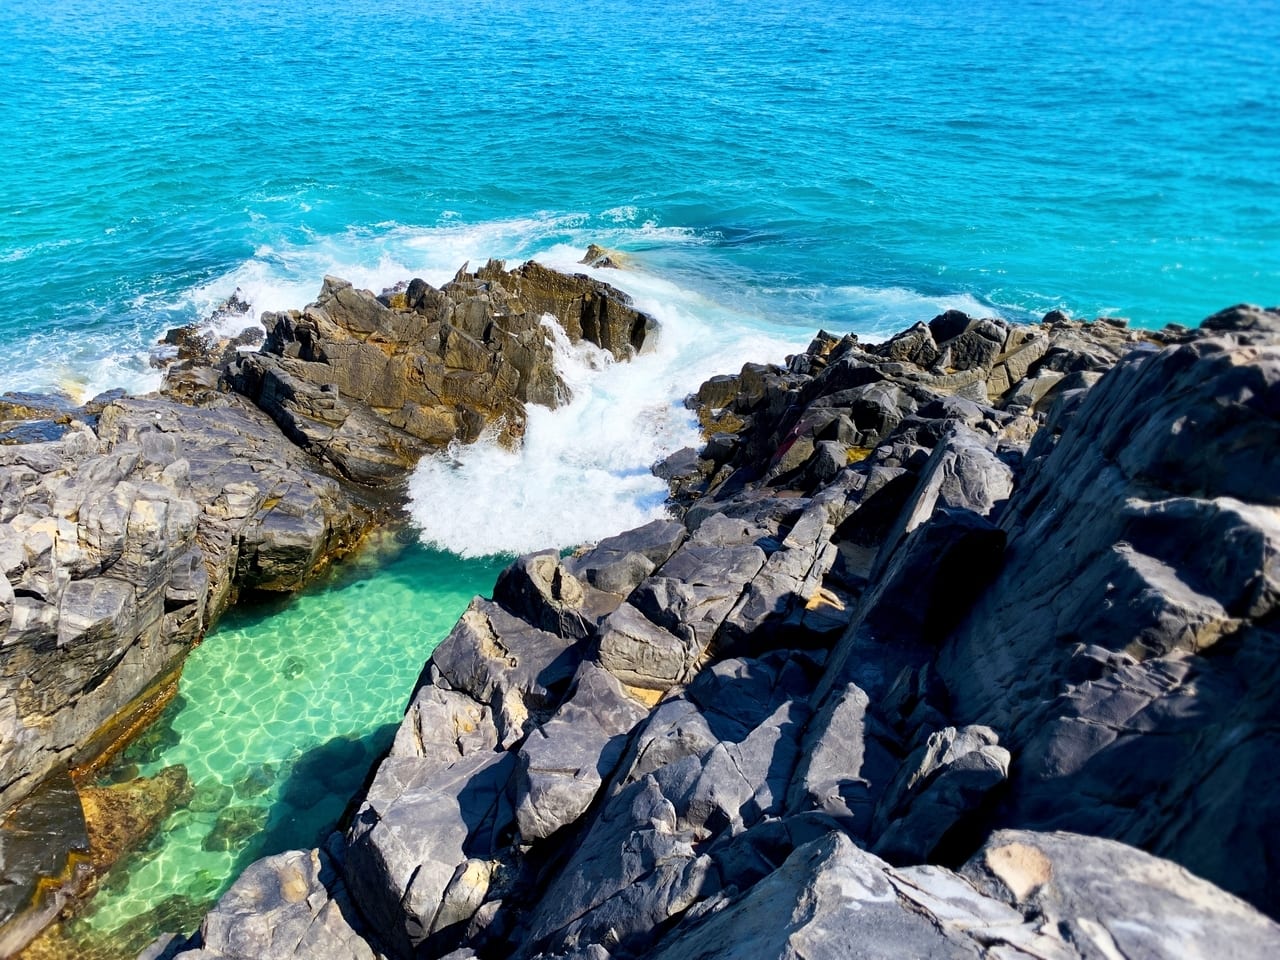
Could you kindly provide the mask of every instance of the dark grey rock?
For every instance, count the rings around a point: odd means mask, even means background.
[[[885,862],[855,847],[847,837],[834,833],[796,849],[781,867],[738,898],[719,903],[719,908],[677,927],[650,956],[658,960],[752,957],[761,960],[801,957],[824,960],[856,956],[868,958],[933,957],[982,957],[982,948],[965,935],[965,926],[980,926],[989,942],[1032,942],[1033,936],[1013,909],[993,902],[988,910],[980,895],[953,881],[944,888],[954,901],[957,894],[968,895],[938,917],[925,911],[893,883],[898,878]],[[1068,954],[1046,954],[1054,960]]]
[[[583,554],[565,559],[564,565],[570,572],[599,590],[618,595],[625,596],[658,567],[665,563],[688,536],[684,525],[676,521],[659,519],[616,536],[604,539]]]
[[[684,543],[660,569],[633,591],[630,603],[653,622],[680,637],[686,646],[685,663],[691,667],[706,652],[721,624],[732,610],[747,583],[759,572],[766,559],[764,551],[753,542],[742,542],[741,536],[751,537],[751,527],[729,522],[708,520],[700,525],[694,537]]]
[[[840,396],[841,405],[860,432],[860,446],[872,447],[876,445],[885,437],[906,417],[915,412],[918,403],[905,391],[893,383],[881,382],[851,389]]]
[[[413,776],[421,776],[425,762],[442,770],[464,757],[496,751],[499,737],[491,708],[474,700],[469,694],[425,683],[416,691],[397,730],[389,756],[384,765],[393,764],[400,758],[407,758],[411,761],[402,765]]]
[[[664,960],[679,958],[805,958],[994,957],[1035,957],[1044,960],[1122,956],[1169,958],[1220,954],[1260,959],[1276,949],[1280,928],[1239,901],[1172,865],[1121,845],[1075,835],[1002,832],[958,874],[938,867],[893,868],[836,833],[797,848],[783,865],[739,897],[723,897],[676,927],[649,956]]]
[[[599,657],[601,664],[622,682],[628,685],[662,692],[684,680],[695,665],[701,653],[687,641],[656,625],[630,603],[624,603],[600,625]]]
[[[824,697],[832,688],[854,681],[875,700],[885,693],[904,667],[917,667],[933,658],[935,647],[945,640],[1000,568],[1005,532],[972,511],[938,507],[931,518],[910,532],[886,562],[877,558],[873,584],[862,596],[850,626],[833,651],[819,694]]]
[[[1263,875],[1270,856],[1229,857],[1226,837],[1253,836],[1264,844],[1274,812],[1268,790],[1250,791],[1250,804],[1228,800],[1271,764],[1278,745],[1265,718],[1273,689],[1260,666],[1274,649],[1275,573],[1278,533],[1272,516],[1279,445],[1274,401],[1280,381],[1280,346],[1253,342],[1259,332],[1200,338],[1159,352],[1132,353],[1087,392],[1057,438],[1033,442],[1026,475],[1000,522],[1010,536],[1003,569],[941,651],[937,663],[954,723],[992,725],[1017,758],[1000,824],[1091,831],[1143,845],[1271,911],[1280,909]],[[1049,591],[1028,590],[1028,584],[1054,585]]]
[[[494,602],[476,598],[432,655],[431,676],[442,678],[450,688],[466,692],[474,701],[491,706],[503,748],[517,741],[559,703],[583,656],[582,644],[575,638],[567,638],[533,627]]]
[[[999,745],[995,732],[986,727],[972,726],[958,730],[950,726],[933,734],[904,760],[878,803],[870,830],[873,852],[896,863],[924,862],[930,860],[947,833],[976,812],[985,797],[1009,776],[1010,752]]]
[[[246,869],[202,922],[199,936],[202,947],[175,954],[185,960],[286,960],[290,958],[313,958],[317,960],[374,960],[378,955],[364,938],[370,934],[354,909],[340,875],[326,852],[316,850],[292,851],[259,860]]]
[[[494,587],[494,600],[516,616],[539,628],[568,639],[583,639],[592,631],[599,615],[608,611],[592,601],[581,583],[562,563],[555,551],[523,556],[502,571]]]
[[[959,310],[952,309],[936,316],[927,324],[933,339],[940,344],[950,341],[961,335],[975,323],[975,319]]]
[[[1201,322],[1201,329],[1215,331],[1280,333],[1280,311],[1275,308],[1265,309],[1247,304],[1240,304],[1215,313]]]
[[[786,810],[793,814],[811,810],[822,811],[851,836],[862,838],[869,836],[876,805],[898,767],[900,748],[892,734],[868,710],[869,702],[865,693],[854,684],[847,684],[842,690],[834,691],[810,721],[803,740],[798,766],[787,795]]]
[[[626,694],[610,673],[589,662],[580,667],[573,693],[546,724],[531,732],[519,749],[519,771],[516,778],[516,816],[521,838],[527,843],[543,839],[577,820],[589,808],[606,777],[611,776],[621,758],[629,732],[647,713],[647,709]]]
[[[646,932],[688,906],[703,883],[708,863],[694,854],[691,834],[679,828],[675,807],[663,795],[656,781],[649,775],[625,789],[607,804],[557,876],[547,888],[528,921],[528,944],[553,951],[567,945],[570,936],[580,942],[601,942],[612,920],[625,922],[625,933]],[[643,897],[627,897],[627,890],[648,895],[646,904]],[[604,916],[591,916],[603,908]]]
[[[818,603],[830,601],[830,593],[824,591],[824,581],[839,552],[832,542],[836,527],[834,514],[843,512],[848,497],[836,496],[810,501],[761,568],[747,584],[741,596],[720,627],[716,639],[718,649],[725,655],[753,655],[778,646],[806,646],[826,639],[825,632],[805,625],[805,612]]]
[[[939,506],[955,510],[966,510],[994,520],[1012,492],[1014,484],[1013,472],[995,453],[995,442],[960,423],[952,425],[933,451],[920,473],[916,489],[886,536],[879,557],[880,570],[890,560],[898,543],[909,533],[930,518]]]
[[[945,341],[938,341],[943,357],[943,364],[955,371],[975,369],[989,370],[1003,350],[1008,329],[1002,322],[991,320],[977,320],[967,325],[963,332]]]
[[[741,832],[766,818],[778,816],[797,757],[799,733],[808,713],[797,696],[810,688],[811,678],[787,657],[768,661],[730,660],[708,669],[681,695],[663,702],[635,737],[621,777],[567,863],[541,899],[531,922],[527,942],[551,953],[573,943],[609,943],[613,952],[644,953],[662,926],[717,891],[721,883],[714,861],[694,848]]]
[[[406,772],[401,765],[379,770],[349,830],[345,878],[356,904],[393,951],[406,956],[430,937],[466,920],[483,903],[492,879],[491,863],[502,848],[515,818],[506,794],[517,763],[511,753],[478,753],[461,758],[444,769],[428,762]]]
[[[1268,957],[1280,950],[1280,927],[1241,901],[1170,862],[1109,840],[1062,833],[999,831],[965,866],[960,873],[983,895],[1008,904],[1024,916],[1057,930],[1074,955],[1176,958],[1195,956]]]
[[[664,699],[656,705],[645,722],[632,739],[615,784],[623,786],[637,781],[662,767],[690,756],[702,756],[721,740],[700,707],[685,697],[676,696]],[[745,735],[745,730],[739,730],[739,739]]]
[[[941,354],[928,325],[921,323],[917,323],[907,330],[896,335],[883,343],[873,346],[869,349],[878,355],[892,360],[911,363],[926,369],[932,366]]]

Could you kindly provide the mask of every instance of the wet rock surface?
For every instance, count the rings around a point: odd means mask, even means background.
[[[477,600],[424,670],[391,753],[379,766],[342,841],[345,883],[371,949],[395,958],[1034,957],[1274,956],[1279,950],[1273,774],[1280,754],[1274,731],[1280,422],[1280,313],[1242,307],[1220,313],[1202,330],[1131,331],[1118,322],[1077,323],[1057,313],[1031,328],[949,312],[876,346],[820,333],[805,354],[712,379],[691,399],[708,441],[661,464],[677,517],[611,538],[566,558],[534,554],[511,565],[491,600]]]
[[[62,772],[49,778],[31,795],[29,802],[11,811],[0,825],[0,851],[4,856],[4,883],[0,885],[0,909],[5,917],[15,918],[0,930],[0,956],[9,956],[18,951],[82,891],[92,876],[89,833],[79,797],[69,776]]]

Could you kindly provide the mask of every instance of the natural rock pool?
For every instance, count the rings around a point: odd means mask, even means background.
[[[183,766],[192,789],[147,845],[122,859],[108,874],[95,898],[73,919],[52,930],[30,947],[23,957],[132,958],[162,930],[191,932],[208,908],[246,865],[263,855],[321,843],[363,781],[373,760],[388,746],[423,663],[475,594],[488,594],[505,560],[464,560],[386,535],[317,585],[285,603],[232,611],[186,661],[177,696],[157,722],[123,752],[104,775],[103,784],[154,776],[177,765]]]

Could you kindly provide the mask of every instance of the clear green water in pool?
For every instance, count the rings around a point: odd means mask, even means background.
[[[65,926],[63,935],[84,957],[132,957],[162,930],[189,932],[239,871],[259,856],[322,843],[363,781],[372,761],[388,746],[422,665],[475,594],[488,594],[504,561],[462,559],[387,537],[317,586],[284,604],[231,612],[186,662],[176,699],[159,721],[125,751],[106,781],[153,775],[174,764],[184,764],[195,790],[191,802],[171,815],[150,844],[117,865],[83,915]]]

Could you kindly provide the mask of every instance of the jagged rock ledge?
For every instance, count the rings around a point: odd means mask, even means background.
[[[1280,599],[1280,312],[1239,306],[1210,318],[1198,329],[1145,334],[1053,316],[1032,329],[948,313],[878,346],[820,334],[805,354],[707,382],[694,400],[710,434],[705,446],[664,463],[683,519],[653,522],[562,559],[553,552],[522,557],[501,575],[491,599],[476,599],[425,667],[396,738],[348,826],[322,848],[260,860],[234,884],[191,941],[159,940],[146,958],[467,958],[994,957],[1280,956],[1277,814],[1277,604]]]
[[[510,272],[494,260],[472,274],[465,267],[439,291],[419,279],[380,297],[326,277],[318,300],[301,311],[263,315],[268,336],[256,354],[237,350],[254,337],[216,345],[197,329],[168,336],[172,364],[159,395],[135,398],[112,392],[80,407],[59,398],[11,395],[0,399],[0,818],[0,957],[13,953],[105,867],[64,771],[87,783],[95,765],[157,713],[174,691],[183,658],[231,603],[242,597],[292,592],[357,545],[365,533],[401,506],[404,479],[422,454],[456,439],[468,442],[490,427],[515,443],[523,430],[525,403],[555,405],[568,397],[554,367],[554,340],[588,340],[622,360],[642,348],[654,325],[618,291],[585,275],[567,276],[530,262]],[[29,809],[19,807],[45,781],[55,783]],[[245,305],[232,297],[222,314],[245,314]]]

